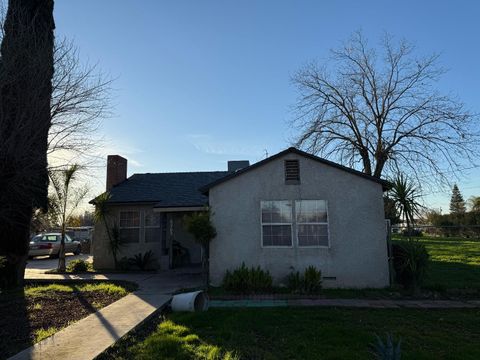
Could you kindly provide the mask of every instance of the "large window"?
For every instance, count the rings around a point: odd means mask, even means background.
[[[267,247],[292,247],[292,205],[290,201],[262,201],[261,206],[262,241],[262,246]]]
[[[161,213],[157,213],[152,211],[145,211],[145,242],[160,242],[162,237],[161,222]]]
[[[301,247],[329,247],[328,227],[327,204],[326,200],[300,200],[295,202],[296,222],[298,246]]]
[[[134,243],[139,242],[140,236],[140,211],[120,211],[120,224],[119,228],[120,232],[120,238],[122,242],[129,243]]]

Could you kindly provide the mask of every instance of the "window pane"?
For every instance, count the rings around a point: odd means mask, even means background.
[[[302,223],[314,223],[327,222],[327,215],[326,200],[302,200],[300,201],[296,201],[296,216],[297,222]]]
[[[123,211],[121,212],[120,213],[120,227],[139,227],[140,225],[140,216],[138,211]]]
[[[292,246],[291,225],[263,225],[262,227],[263,233],[263,237],[262,242],[263,246]]]
[[[262,217],[262,223],[292,223],[292,216],[291,201],[261,201]]]
[[[298,231],[298,242],[299,246],[328,246],[328,225],[307,224],[309,225],[299,224],[297,225]]]
[[[161,213],[147,212],[145,214],[145,226],[152,227],[160,227],[161,221]]]
[[[139,236],[140,234],[139,229],[134,229],[120,229],[120,240],[126,243],[134,243],[139,242]]]

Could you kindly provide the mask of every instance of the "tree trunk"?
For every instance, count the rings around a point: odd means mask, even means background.
[[[66,228],[62,227],[61,240],[59,254],[59,259],[57,271],[62,273],[66,272],[65,250],[65,229]]]
[[[30,227],[33,206],[46,209],[48,186],[47,159],[48,133],[51,122],[50,105],[52,93],[54,27],[53,12],[53,0],[9,0],[8,9],[4,25],[4,35],[0,50],[0,154],[0,228],[2,233],[0,237],[0,255],[7,256],[7,267],[3,270],[4,282],[10,286],[17,286],[22,284],[29,249]]]

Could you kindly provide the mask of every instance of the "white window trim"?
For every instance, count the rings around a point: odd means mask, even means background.
[[[295,221],[296,235],[296,239],[297,247],[300,248],[330,248],[331,243],[330,240],[330,232],[329,219],[328,202],[327,200],[317,199],[302,199],[300,200],[296,200],[294,201],[295,205]],[[327,214],[327,221],[325,222],[307,222],[309,223],[301,222],[300,223],[297,221],[297,217],[296,206],[298,201],[313,201],[325,201],[325,205]],[[327,225],[327,235],[328,245],[300,245],[299,242],[299,234],[298,227],[299,223],[301,225]]]
[[[260,215],[261,233],[260,242],[261,248],[269,249],[276,248],[293,248],[294,246],[294,241],[293,220],[294,220],[293,215],[293,202],[290,200],[261,200],[260,203]],[[262,203],[265,202],[273,202],[271,201],[276,201],[281,202],[279,201],[289,202],[291,206],[290,205],[291,213],[291,219],[292,219],[290,223],[263,223],[262,214]],[[290,246],[270,245],[264,246],[263,243],[263,226],[266,225],[290,225],[291,231],[291,244]]]
[[[126,242],[125,245],[135,244],[144,243],[144,238],[143,240],[141,235],[142,223],[142,212],[139,210],[120,210],[118,215],[119,217],[119,221],[118,226],[119,224],[119,230],[126,229],[136,229],[138,228],[139,235],[138,240],[139,238],[138,242]],[[121,226],[121,213],[125,213],[126,212],[134,212],[138,213],[139,221],[139,226],[128,226],[130,227]]]

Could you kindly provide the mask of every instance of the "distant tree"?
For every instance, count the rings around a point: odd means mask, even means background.
[[[48,181],[47,163],[48,135],[51,124],[50,106],[52,97],[53,57],[54,37],[53,0],[9,0],[8,9],[3,26],[0,53],[0,225],[1,232],[0,241],[0,255],[7,257],[7,265],[3,272],[4,282],[11,286],[20,285],[23,281],[30,235],[30,225],[34,207],[46,209],[47,205]]]
[[[466,213],[466,207],[464,199],[456,183],[453,187],[452,190],[452,194],[450,202],[450,213],[454,215],[460,216]]]
[[[480,129],[476,115],[466,110],[464,105],[453,97],[439,93],[435,86],[444,71],[437,63],[438,55],[419,58],[414,56],[414,46],[404,41],[395,44],[390,36],[386,35],[378,49],[371,47],[361,33],[357,32],[341,49],[333,50],[330,60],[322,64],[311,63],[303,67],[292,79],[299,93],[294,124],[299,133],[295,144],[326,158],[331,158],[351,167],[358,167],[367,174],[378,177],[402,172],[424,185],[432,181],[447,182],[445,170],[458,170],[465,166],[465,162],[475,162],[480,146]]]
[[[65,272],[66,268],[65,259],[65,237],[67,224],[71,221],[74,211],[76,211],[79,205],[85,198],[88,192],[87,187],[75,187],[75,181],[77,178],[80,167],[77,165],[72,165],[65,169],[53,171],[50,171],[50,175],[52,191],[50,212],[56,216],[61,229],[61,242],[59,255],[58,272]]]
[[[478,213],[479,211],[480,213],[480,196],[471,196],[468,201],[469,207],[470,207],[470,211]]]
[[[423,207],[419,201],[421,194],[410,179],[402,174],[395,177],[391,182],[392,186],[388,193],[388,195],[394,203],[400,217],[406,222],[407,228],[407,233],[411,234],[412,227],[415,223],[415,217],[419,215],[420,211]]]

